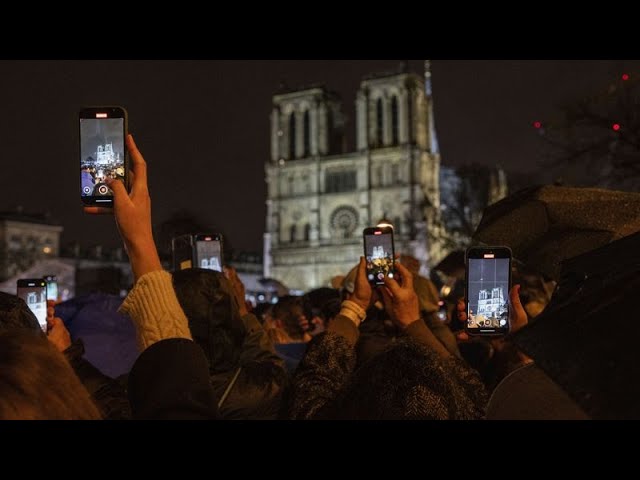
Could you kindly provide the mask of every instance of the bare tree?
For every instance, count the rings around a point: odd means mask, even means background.
[[[503,196],[506,192],[506,185],[502,189],[498,184],[501,176],[500,169],[477,164],[472,164],[455,168],[454,175],[450,175],[445,185],[441,185],[442,195],[442,220],[447,232],[447,237],[444,241],[445,248],[450,249],[464,248],[470,244],[471,238],[482,217],[483,212],[486,207]]]
[[[561,112],[557,120],[548,122],[535,122],[534,126],[538,129],[545,146],[543,168],[552,168],[562,176],[564,182],[587,185],[634,189],[640,186],[640,82],[624,74],[621,78],[602,92],[573,102],[561,107]]]

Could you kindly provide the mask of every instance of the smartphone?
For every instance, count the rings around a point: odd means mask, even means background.
[[[172,258],[173,268],[175,271],[190,268],[201,268],[214,270],[222,272],[223,260],[223,240],[221,234],[188,234],[177,236],[172,239]]]
[[[466,292],[467,320],[466,331],[473,335],[506,335],[509,331],[509,292],[511,285],[511,271],[512,253],[508,247],[501,246],[497,247],[470,247],[466,253]]]
[[[19,279],[17,282],[17,296],[23,299],[27,305],[34,314],[43,331],[46,333],[47,329],[47,284],[45,280],[41,278],[39,279]]]
[[[186,234],[178,236],[172,238],[172,260],[173,270],[177,271],[194,267],[193,260],[193,236],[190,234]]]
[[[106,183],[107,178],[121,179],[129,191],[128,173],[129,169],[128,157],[126,153],[125,142],[128,127],[127,112],[123,107],[117,106],[83,108],[79,113],[80,137],[80,189],[82,203],[86,206],[92,206],[113,207],[113,193]]]
[[[195,259],[196,267],[205,269],[209,269],[222,272],[223,262],[222,237],[220,234],[199,234],[194,235],[195,249]]]
[[[384,285],[384,277],[393,278],[395,273],[394,266],[394,260],[395,256],[393,228],[389,226],[365,228],[363,232],[364,246],[364,253],[366,261],[367,277],[369,282],[375,285]]]
[[[58,300],[58,288],[57,279],[55,275],[45,275],[44,279],[47,285],[47,300],[51,300],[56,301]]]

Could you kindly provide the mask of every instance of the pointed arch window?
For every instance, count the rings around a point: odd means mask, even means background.
[[[383,124],[384,126],[383,117],[383,105],[382,98],[378,98],[376,105],[376,142],[377,146],[383,146]]]
[[[295,159],[296,157],[295,149],[296,145],[296,123],[295,112],[291,112],[289,119],[289,159]]]
[[[311,138],[310,123],[310,115],[309,110],[306,110],[304,114],[303,128],[304,138],[304,157],[310,156],[310,142]]]
[[[393,96],[391,103],[392,137],[392,144],[396,146],[399,142],[399,122],[398,101],[397,96]]]

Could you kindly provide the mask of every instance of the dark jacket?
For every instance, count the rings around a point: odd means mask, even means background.
[[[454,356],[443,359],[427,346],[418,342],[420,335],[400,339],[356,369],[356,351],[354,347],[358,334],[353,322],[339,315],[332,323],[328,332],[319,335],[310,342],[306,355],[300,364],[293,379],[289,401],[289,417],[297,419],[483,419],[487,399],[485,389],[477,373],[471,369],[461,360]]]
[[[131,411],[126,391],[120,383],[114,379],[105,375],[90,362],[84,358],[84,346],[81,339],[77,339],[63,352],[76,374],[90,394],[93,400],[100,410],[104,419],[115,420],[125,420],[131,418]]]
[[[201,269],[187,269],[173,273],[173,283],[178,300],[188,319],[193,339],[202,349],[208,361],[211,380],[220,415],[224,419],[275,419],[280,411],[282,395],[287,379],[282,361],[275,352],[273,344],[255,316],[251,314],[241,317],[228,280],[219,272]]]
[[[128,378],[128,393],[134,419],[187,420],[217,419],[216,401],[209,378],[209,368],[207,360],[202,351],[193,341],[185,339],[173,338],[154,343],[142,353],[135,363]]]

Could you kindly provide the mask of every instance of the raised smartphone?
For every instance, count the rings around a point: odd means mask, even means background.
[[[125,144],[128,125],[126,109],[119,106],[107,106],[103,107],[91,107],[82,109],[79,114],[80,148],[80,192],[83,205],[90,206],[113,207],[113,193],[105,181],[109,178],[122,180],[128,189],[128,177],[129,167]]]

